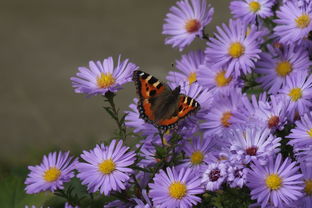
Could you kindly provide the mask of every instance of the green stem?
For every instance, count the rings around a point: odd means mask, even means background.
[[[159,129],[158,128],[159,135],[162,143],[162,147],[165,148],[164,139],[163,141],[164,132],[165,131],[163,131]]]
[[[121,139],[123,139],[124,140],[126,136],[126,129],[123,121],[124,120],[119,118],[119,111],[116,107],[114,102],[114,98],[116,94],[112,92],[108,91],[105,95],[106,100],[104,100],[110,104],[110,106],[108,107],[104,107],[104,108],[113,119],[116,123],[118,127],[120,134]]]

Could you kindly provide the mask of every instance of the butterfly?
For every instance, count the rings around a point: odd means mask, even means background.
[[[185,95],[180,94],[181,87],[179,86],[172,90],[170,87],[162,83],[156,78],[149,74],[139,70],[134,70],[132,78],[136,86],[136,91],[139,96],[138,109],[141,118],[145,120],[145,122],[153,124],[156,127],[165,130],[170,129],[176,127],[179,121],[184,118],[200,109],[200,104],[194,99]]]

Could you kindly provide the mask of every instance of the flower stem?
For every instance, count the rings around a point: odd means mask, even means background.
[[[119,131],[119,135],[122,140],[124,140],[126,137],[126,128],[124,124],[124,120],[125,116],[124,114],[120,119],[119,116],[119,109],[117,109],[114,102],[114,98],[116,95],[115,93],[108,91],[105,95],[106,100],[105,101],[109,103],[110,106],[105,106],[104,108],[109,115],[114,119],[118,127]]]

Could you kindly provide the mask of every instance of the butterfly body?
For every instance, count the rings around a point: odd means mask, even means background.
[[[144,119],[145,121],[154,125],[158,128],[164,129],[168,129],[173,128],[177,125],[178,121],[190,114],[190,113],[198,110],[200,106],[199,103],[192,98],[182,94],[180,94],[180,85],[173,90],[171,90],[168,86],[163,84],[156,78],[149,74],[139,70],[135,70],[133,74],[133,81],[135,82],[138,95],[140,97],[138,105],[138,109],[140,114],[140,118]]]

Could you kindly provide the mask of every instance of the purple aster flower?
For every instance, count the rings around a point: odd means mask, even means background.
[[[198,74],[197,76],[199,66],[203,64],[205,59],[204,52],[200,50],[196,51],[192,51],[182,56],[181,60],[176,61],[176,68],[182,72],[172,72],[170,71],[167,77],[167,80],[171,82],[176,82],[178,83],[182,81],[187,82],[188,82],[190,86],[191,84],[197,81]]]
[[[223,94],[228,95],[232,92],[233,88],[239,87],[239,82],[232,76],[226,77],[225,74],[227,70],[226,69],[218,68],[212,68],[206,64],[202,64],[204,65],[199,66],[198,73],[198,77],[197,79],[199,84],[210,89],[213,94]]]
[[[216,163],[210,163],[207,168],[203,174],[202,178],[202,182],[205,186],[207,190],[211,191],[215,191],[219,189],[226,178],[227,176],[227,172],[228,166],[226,163],[222,162],[218,162]]]
[[[296,126],[296,127],[292,129],[290,134],[286,137],[289,138],[290,138],[289,144],[294,146],[294,147],[296,151],[302,149],[300,148],[305,147],[309,145],[312,145],[312,112],[309,112],[301,117],[301,120],[295,122]]]
[[[300,168],[303,175],[304,186],[303,193],[303,197],[292,204],[292,207],[309,208],[311,208],[312,206],[312,171],[311,166],[308,166],[304,163],[300,163]]]
[[[251,69],[255,67],[255,62],[260,58],[259,54],[261,51],[259,47],[259,42],[258,40],[263,33],[258,31],[254,25],[250,27],[248,35],[247,34],[247,25],[242,23],[240,20],[229,20],[229,26],[224,25],[223,23],[222,28],[218,27],[217,28],[218,33],[215,33],[216,38],[210,38],[210,41],[207,42],[207,48],[205,51],[207,59],[207,64],[212,64],[212,67],[221,68],[227,68],[226,77],[232,76],[237,77],[243,74],[251,73]]]
[[[299,163],[304,164],[308,167],[312,167],[312,145],[309,145],[304,147],[298,148],[294,148],[294,151],[297,161],[299,161]]]
[[[302,174],[298,174],[299,167],[287,157],[283,162],[281,154],[278,154],[276,158],[270,157],[268,163],[264,166],[260,164],[258,160],[253,160],[254,164],[251,165],[251,169],[248,173],[247,178],[247,185],[251,191],[251,199],[257,199],[258,204],[261,204],[261,208],[269,207],[270,205],[276,207],[285,207],[301,197],[303,196],[302,192],[303,187]]]
[[[279,17],[273,21],[278,25],[274,29],[276,35],[280,37],[280,42],[288,44],[299,43],[308,36],[309,33],[312,29],[312,7],[300,7],[292,2],[288,2],[279,8],[281,9],[277,11],[277,17]]]
[[[215,10],[208,5],[206,0],[181,0],[176,3],[176,5],[170,8],[170,13],[166,14],[165,23],[163,26],[163,32],[161,33],[170,36],[166,38],[165,43],[173,46],[174,47],[178,47],[180,51],[181,51],[194,40],[197,35],[201,37],[205,26],[212,20],[212,16]]]
[[[221,95],[215,97],[214,101],[211,106],[213,106],[207,114],[203,116],[204,122],[200,124],[200,128],[204,131],[204,136],[208,135],[212,135],[216,134],[221,136],[224,132],[228,130],[232,125],[238,124],[246,120],[245,115],[240,112],[240,108],[242,108],[242,99],[243,95],[241,93],[239,89],[233,89],[233,93],[229,96],[225,96]]]
[[[247,164],[253,160],[257,159],[261,164],[265,164],[270,156],[271,158],[275,153],[279,152],[278,146],[279,148],[281,138],[276,138],[273,136],[268,128],[263,128],[261,129],[256,127],[252,128],[237,127],[230,131],[228,137],[232,146],[230,148],[232,153],[238,154],[242,156],[242,163]]]
[[[89,191],[94,192],[99,191],[107,196],[112,190],[117,191],[126,189],[125,184],[129,179],[129,175],[133,170],[127,167],[134,163],[135,159],[135,153],[132,151],[128,151],[129,147],[122,146],[124,142],[120,141],[113,140],[109,146],[97,145],[93,150],[89,151],[83,151],[83,154],[81,154],[81,158],[87,162],[81,162],[77,164],[77,169],[80,173],[76,176],[82,180],[82,184],[87,185]]]
[[[246,119],[245,126],[252,126],[250,127],[256,126],[270,129],[273,133],[277,129],[281,130],[286,123],[287,119],[286,110],[289,103],[284,96],[277,95],[273,96],[273,95],[267,98],[266,93],[261,93],[259,96],[258,101],[255,95],[251,95],[251,101],[246,95],[242,99],[243,107],[241,110],[242,113],[245,114]],[[270,99],[270,101],[267,100]]]
[[[259,120],[263,122],[265,126],[271,130],[273,132],[277,129],[282,130],[287,122],[287,119],[286,110],[289,103],[285,99],[285,97],[276,95],[274,96],[272,95],[268,98],[270,98],[270,102],[261,102],[258,109],[256,111],[255,115]]]
[[[285,84],[287,77],[294,76],[295,73],[300,73],[307,70],[311,64],[308,53],[304,48],[298,47],[294,47],[294,45],[286,46],[281,49],[275,48],[271,46],[268,46],[269,52],[260,54],[261,59],[257,62],[257,66],[255,71],[263,76],[257,78],[257,82],[261,83],[262,87],[270,93],[277,93]]]
[[[63,189],[63,183],[70,181],[71,178],[74,177],[74,172],[75,166],[78,161],[77,159],[73,159],[73,157],[69,157],[69,152],[61,153],[63,152],[54,152],[47,155],[49,156],[44,156],[41,164],[36,166],[30,166],[27,168],[31,171],[28,175],[25,181],[26,187],[26,193],[31,194],[38,193],[42,191],[50,190],[52,192],[58,189]]]
[[[236,164],[234,165],[229,165],[228,169],[228,173],[227,182],[230,186],[232,188],[238,187],[241,188],[246,184],[248,170],[250,170],[244,166],[240,164]]]
[[[153,180],[155,182],[149,184],[150,190],[149,195],[152,199],[154,206],[158,207],[167,208],[176,208],[180,207],[187,208],[191,207],[201,201],[201,198],[196,196],[196,194],[200,194],[204,192],[203,188],[201,187],[201,183],[200,179],[198,175],[194,175],[190,169],[185,169],[183,168],[178,171],[174,168],[166,167],[166,173],[163,169],[157,174],[155,176]]]
[[[139,68],[134,64],[128,61],[128,59],[121,62],[121,56],[119,56],[117,65],[118,66],[114,67],[113,57],[106,58],[103,62],[97,61],[96,62],[92,61],[89,62],[89,68],[83,67],[78,68],[79,72],[75,75],[77,76],[71,78],[72,82],[72,85],[75,89],[75,93],[82,93],[90,95],[95,95],[99,94],[104,95],[107,91],[115,92],[121,89],[121,85],[131,81],[132,79],[132,75],[133,71]]]
[[[186,159],[182,160],[183,163],[178,167],[183,167],[193,169],[195,174],[201,173],[204,171],[209,162],[216,161],[216,157],[213,154],[213,150],[216,144],[214,140],[210,137],[210,138],[201,139],[198,135],[191,140],[189,142],[185,143],[182,149],[185,154],[186,158]]]
[[[232,1],[230,4],[230,9],[233,16],[240,19],[246,24],[255,24],[256,22],[256,18],[258,17],[265,18],[273,16],[273,12],[272,12],[271,8],[273,5],[274,1],[270,0],[245,0],[243,1]]]
[[[312,76],[308,76],[307,72],[303,72],[301,73],[297,73],[296,76],[286,78],[286,83],[284,88],[280,90],[280,92],[285,98],[289,103],[287,110],[289,117],[291,121],[294,119],[295,114],[299,114],[300,116],[309,111],[309,109],[312,105]]]

